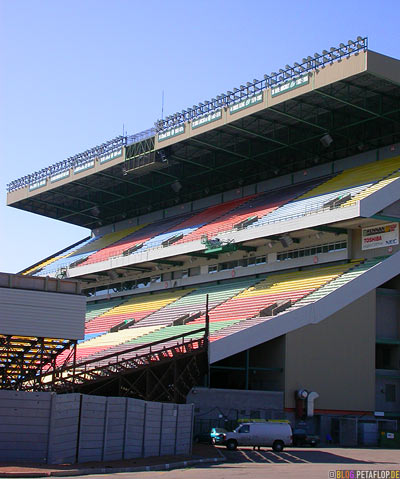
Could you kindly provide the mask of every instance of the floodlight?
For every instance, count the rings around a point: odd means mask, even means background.
[[[269,76],[266,74],[264,74],[264,79],[267,80],[269,79]]]
[[[358,36],[357,39],[357,41],[361,41],[364,39],[360,36]]]
[[[271,72],[271,76],[276,76],[279,75],[275,72]]]
[[[239,89],[238,88],[234,88],[233,91],[235,93],[239,91]]]
[[[345,48],[346,46],[345,47],[344,43],[340,43],[339,46],[341,48]]]
[[[246,85],[248,87],[252,86],[252,83],[251,82],[247,82]]]
[[[240,85],[240,89],[245,89],[245,86],[244,85]]]
[[[333,138],[327,133],[320,138],[320,141],[325,148],[328,148],[331,144],[333,142]]]
[[[328,55],[329,53],[327,50],[323,50],[322,53],[324,55]]]
[[[227,95],[229,96],[233,94],[233,92],[231,91],[227,91]]]
[[[212,103],[216,102],[216,99],[214,98],[213,97],[211,101]]]
[[[254,79],[253,78],[253,83],[258,83],[259,81],[260,80]]]
[[[307,59],[307,61],[311,61],[314,59],[310,56],[308,56]]]
[[[292,69],[292,67],[287,64],[286,66],[285,64],[285,68],[288,69]]]
[[[182,185],[179,180],[176,180],[170,185],[172,190],[176,193],[177,193],[182,189]]]
[[[279,69],[279,73],[283,74],[284,73],[285,73],[283,69]]]

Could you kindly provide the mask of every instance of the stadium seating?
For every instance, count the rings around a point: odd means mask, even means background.
[[[248,279],[233,280],[228,283],[212,285],[200,286],[195,290],[175,301],[171,303],[161,310],[155,312],[141,321],[140,325],[162,324],[165,325],[170,325],[184,316],[188,316],[205,311],[206,299],[206,295],[209,294],[209,308],[210,310],[225,301],[251,286],[258,280],[252,278]]]
[[[284,205],[265,216],[251,226],[258,226],[284,220],[288,218],[299,217],[319,210],[337,198],[344,198],[349,195],[357,201],[356,199],[361,192],[366,191],[366,195],[375,192],[368,189],[375,183],[387,177],[397,171],[400,167],[400,157],[384,160],[382,160],[346,170],[305,193],[294,200]],[[349,200],[343,204],[349,205],[354,203]]]
[[[329,294],[338,288],[345,285],[352,280],[363,274],[365,272],[385,259],[387,257],[378,257],[360,262],[364,260],[354,260],[350,263],[353,267],[341,275],[319,289],[299,301],[288,309],[288,311],[299,308],[305,305],[312,303]]]
[[[81,247],[95,240],[95,238],[89,238],[82,241],[67,249],[62,253],[57,253],[52,256],[39,264],[28,269],[21,274],[25,275],[40,275],[39,273],[47,266],[53,263],[57,260],[61,259],[68,256]]]
[[[97,353],[109,354],[117,351],[113,347],[117,343],[113,343],[115,337],[122,342],[132,339],[148,328],[153,330],[172,325],[178,318],[205,310],[206,295],[209,294],[209,305],[210,309],[244,290],[259,280],[253,278],[234,280],[228,283],[202,286],[195,290],[191,289],[176,291],[172,293],[160,293],[150,296],[136,296],[125,302],[118,304],[118,300],[112,300],[88,306],[87,317],[95,316],[93,327],[92,321],[86,322],[85,341],[79,344],[79,351],[87,347],[98,349],[88,349],[79,353],[79,358],[90,356]],[[104,334],[113,325],[130,318],[140,318],[142,311],[138,311],[143,307],[147,308],[144,312],[147,316],[138,323],[136,322],[128,329],[116,332]],[[165,300],[174,296],[176,300],[164,305]],[[101,332],[93,333],[93,330],[101,330],[103,335],[98,337]],[[149,309],[148,302],[154,309],[154,313]],[[134,312],[125,313],[127,309],[134,310]],[[95,315],[101,311],[105,311],[103,315]],[[168,333],[169,327],[166,334],[170,337],[174,334]],[[91,338],[96,337],[96,342]],[[183,291],[186,295],[180,295]]]
[[[154,331],[161,328],[163,326],[154,325],[152,326],[132,328],[106,334],[98,334],[94,337],[90,338],[84,342],[78,345],[76,358],[78,360],[82,358],[86,358],[91,355],[108,349],[119,344],[124,343],[131,340]]]
[[[202,235],[213,236],[220,232],[232,230],[236,226],[250,217],[256,217],[260,218],[273,211],[306,191],[321,180],[314,180],[310,182],[298,184],[264,193],[247,197],[247,200],[237,206],[232,210],[228,211],[214,220],[208,222],[182,239],[180,242],[192,241],[201,238]]]
[[[356,203],[358,201],[360,201],[366,197],[374,193],[382,188],[386,186],[400,177],[400,172],[398,171],[391,174],[386,178],[374,184],[357,194],[346,202],[340,205],[342,207],[346,207]]]
[[[173,243],[174,244],[178,244],[182,242],[186,242],[188,237],[191,238],[193,232],[198,231],[204,225],[212,221],[241,204],[247,201],[250,197],[247,197],[231,201],[207,208],[204,210],[194,214],[179,224],[174,228],[169,230],[163,234],[154,237],[142,246],[141,252],[146,249],[158,247],[162,244],[167,242],[173,238],[183,236],[183,238]]]
[[[121,298],[117,298],[115,299],[111,299],[106,301],[102,301],[98,303],[91,302],[87,303],[86,310],[85,322],[88,322],[96,317],[101,315],[124,302],[125,300]]]
[[[82,265],[104,261],[111,257],[129,253],[130,249],[138,247],[137,251],[140,253],[147,249],[159,247],[173,237],[182,235],[183,239],[177,241],[174,244],[184,241],[187,235],[209,222],[228,212],[243,202],[248,201],[249,197],[246,197],[207,208],[197,213],[192,213],[161,221],[148,225],[141,231],[136,234],[135,233],[112,245],[94,253],[87,258],[80,264]]]
[[[118,256],[136,246],[140,245],[140,251],[145,243],[155,236],[172,228],[178,223],[183,222],[181,221],[189,215],[185,215],[158,221],[154,223],[141,225],[140,230],[136,231],[120,240],[96,252],[88,257],[85,261],[80,264],[84,265],[104,261],[111,257]]]
[[[349,269],[342,274],[338,276],[321,287],[298,301],[292,306],[279,313],[278,316],[283,315],[294,310],[319,300],[342,286],[347,284],[354,279],[358,277],[385,259],[385,257],[380,257],[364,261],[362,260],[354,260],[349,263]],[[254,317],[254,318],[242,320],[232,325],[225,327],[210,337],[210,341],[214,341],[261,323],[267,321],[270,317]]]
[[[209,315],[211,322],[218,321],[224,321],[230,319],[244,319],[257,316],[261,311],[275,304],[278,305],[289,300],[293,303],[310,293],[349,269],[350,264],[341,265],[319,268],[314,268],[310,270],[289,272],[269,275],[268,277],[253,287],[246,290],[212,310]],[[204,321],[203,316],[194,321],[199,322]]]
[[[125,360],[135,356],[138,354],[144,354],[150,350],[145,346],[153,342],[165,340],[164,342],[152,349],[160,349],[161,350],[178,344],[180,340],[169,340],[169,338],[197,330],[203,327],[204,325],[195,324],[191,323],[191,324],[176,326],[165,327],[127,341],[108,350],[93,350],[91,353],[90,359],[98,359],[97,365],[107,364],[108,359],[102,359],[102,356],[109,354],[111,352],[114,354],[120,354]],[[236,322],[237,320],[227,321],[214,324],[210,324],[210,334],[214,334],[215,332]],[[184,340],[201,338],[204,334],[204,331],[187,336]],[[129,353],[125,352],[128,350],[139,346],[143,346],[139,350]]]
[[[125,321],[136,323],[153,312],[176,300],[182,296],[189,293],[192,290],[189,289],[185,290],[179,290],[171,292],[160,293],[152,295],[137,295],[110,309],[86,323],[85,330],[86,334],[100,332],[107,332],[113,327]]]
[[[143,226],[135,226],[120,231],[94,237],[84,243],[79,245],[57,257],[46,265],[42,266],[40,270],[34,273],[34,275],[45,276],[56,271],[61,268],[69,266],[74,263],[83,261],[90,255],[102,248],[117,241],[122,238],[141,228]]]

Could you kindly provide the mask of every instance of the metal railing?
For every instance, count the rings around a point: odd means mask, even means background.
[[[342,43],[337,47],[331,47],[329,51],[323,49],[322,54],[316,52],[313,57],[303,58],[301,63],[295,62],[293,66],[286,65],[284,69],[280,69],[279,72],[273,72],[269,75],[266,74],[262,80],[255,79],[239,87],[204,102],[176,113],[156,122],[155,125],[157,132],[161,132],[173,127],[194,119],[205,114],[223,107],[230,106],[242,100],[253,96],[260,92],[269,88],[276,88],[309,72],[323,68],[327,65],[346,57],[368,49],[368,41],[367,37],[359,37],[355,40],[349,40],[346,45]]]
[[[261,80],[256,79],[241,86],[204,102],[155,122],[155,126],[142,132],[127,136],[119,136],[102,144],[66,159],[41,170],[12,181],[7,186],[7,192],[11,192],[27,186],[34,185],[50,177],[64,172],[72,168],[76,168],[97,157],[113,152],[120,147],[129,145],[151,137],[160,132],[221,108],[232,105],[240,101],[251,97],[269,88],[276,88],[292,80],[297,79],[309,72],[317,70],[341,59],[368,49],[368,38],[359,36],[356,40],[349,40],[346,45],[342,43],[337,47],[333,47],[328,51],[323,49],[322,54],[315,53],[313,57],[309,56],[303,59],[301,63],[296,63],[292,66],[286,65],[285,68],[266,76]]]
[[[200,237],[193,239],[189,233],[187,238],[184,237],[176,243],[173,243],[169,246],[163,246],[160,242],[150,241],[148,242],[144,250],[140,249],[137,250],[130,255],[124,255],[124,252],[130,248],[125,245],[114,251],[112,255],[108,256],[97,256],[98,260],[86,263],[87,265],[100,263],[106,261],[110,261],[129,256],[139,258],[139,255],[146,255],[143,259],[143,261],[147,260],[150,252],[161,249],[165,249],[178,244],[200,241]],[[335,207],[319,205],[314,208],[307,209],[299,212],[265,221],[260,224],[256,223],[250,225],[243,229],[247,231],[267,225],[293,220],[302,217],[321,213],[345,207],[342,204]],[[59,272],[64,269],[73,269],[85,266],[81,264],[77,265],[74,265],[70,263],[63,263],[53,270],[46,268],[46,274]],[[213,228],[212,232],[212,236],[224,234],[225,235],[237,233],[241,229],[227,229],[226,226]]]
[[[46,385],[52,388],[78,385],[88,382],[106,378],[114,374],[119,374],[128,370],[136,369],[181,355],[195,350],[199,351],[208,347],[208,325],[188,332],[158,340],[147,344],[143,344],[129,348],[123,351],[106,354],[93,359],[84,359],[73,361],[73,357],[69,356],[63,364],[53,368],[49,367],[47,371],[37,375],[33,380],[38,384]],[[194,338],[193,336],[200,333],[204,333],[200,338]]]

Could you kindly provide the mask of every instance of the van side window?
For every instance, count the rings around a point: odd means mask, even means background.
[[[249,425],[243,425],[239,430],[238,432],[241,433],[249,433]]]

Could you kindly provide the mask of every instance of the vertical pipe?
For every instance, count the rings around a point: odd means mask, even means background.
[[[249,388],[249,351],[250,353],[249,349],[246,350],[245,365],[245,389],[248,390]]]
[[[73,364],[73,384],[75,384],[75,380],[76,364],[77,345],[77,341],[75,341],[74,344]]]
[[[207,294],[206,297],[206,305],[205,326],[205,345],[207,357],[207,387],[210,388],[210,384],[211,380],[210,375],[210,364],[209,343],[209,294]]]

